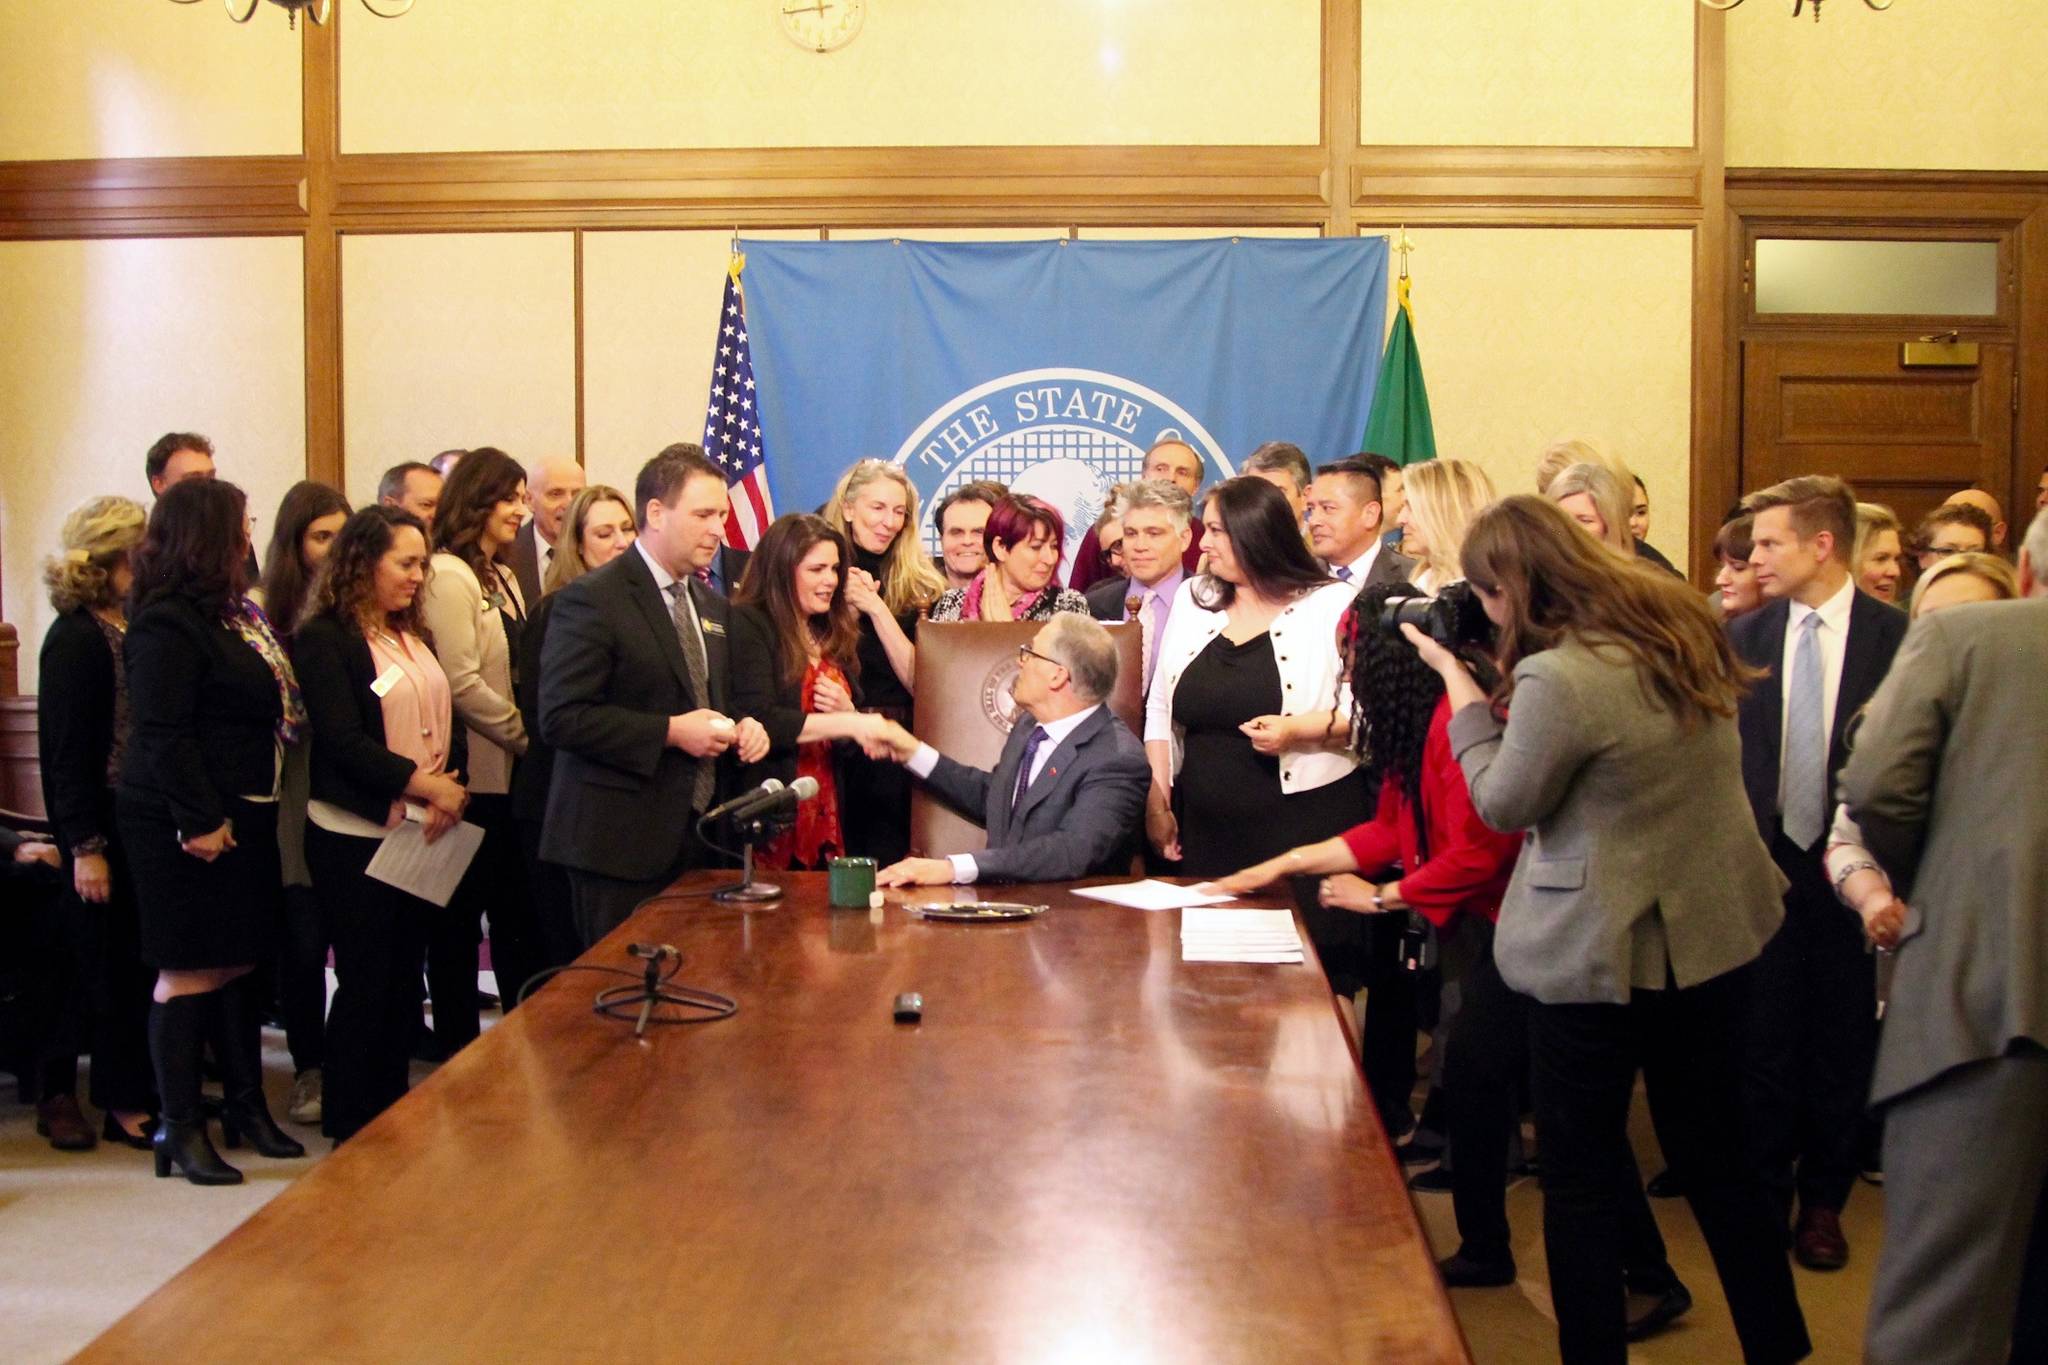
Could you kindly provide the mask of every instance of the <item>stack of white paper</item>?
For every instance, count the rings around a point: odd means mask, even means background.
[[[1104,901],[1121,906],[1151,911],[1176,909],[1192,906],[1208,906],[1232,901],[1232,896],[1207,892],[1154,879],[1147,879],[1135,882],[1076,889],[1075,895]]]
[[[1304,953],[1290,910],[1217,909],[1192,907],[1182,910],[1181,935],[1183,962],[1303,963]]]

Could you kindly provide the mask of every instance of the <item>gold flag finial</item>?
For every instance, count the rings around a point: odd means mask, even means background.
[[[1416,248],[1404,225],[1398,229],[1398,234],[1391,247],[1400,257],[1399,278],[1405,280],[1409,277],[1409,256]]]

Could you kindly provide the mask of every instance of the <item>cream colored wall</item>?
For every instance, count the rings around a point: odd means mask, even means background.
[[[1849,0],[1827,6],[1821,23],[1788,21],[1781,5],[1746,5],[1726,16],[1726,155],[1730,166],[2048,170],[2048,100],[2042,99],[2041,78],[2048,65],[2048,7],[2036,0],[1901,0],[1882,14]]]
[[[343,409],[347,491],[353,503],[368,500],[383,469],[405,460],[422,460],[445,448],[494,445],[525,462],[546,454],[573,454],[575,444],[573,240],[570,233],[437,234],[346,237],[342,254],[343,348]]]
[[[1691,238],[1690,230],[1410,228],[1416,334],[1441,456],[1476,460],[1504,493],[1533,491],[1531,473],[1542,446],[1564,437],[1586,437],[1621,456],[1645,482],[1652,504],[1651,543],[1680,565],[1689,551],[1690,486]]]
[[[1553,145],[1688,146],[1693,144],[1694,4],[1689,0],[1582,0],[1506,3],[1489,0],[1362,0],[1360,140],[1369,145]]]
[[[269,10],[247,26],[234,25],[216,2],[182,7],[163,0],[92,0],[91,4],[45,0],[5,0],[0,5],[0,160],[294,154],[301,149],[300,45],[281,12]]]
[[[1319,126],[1320,0],[1038,0],[1031,4],[912,0],[870,4],[864,30],[849,46],[825,55],[799,49],[781,35],[772,5],[760,2],[678,3],[673,0],[614,0],[602,5],[431,3],[390,24],[348,12],[342,62],[343,148],[351,152],[673,147],[1246,143],[1315,143]]]
[[[92,495],[111,493],[151,502],[142,464],[148,447],[167,430],[199,430],[216,444],[220,474],[245,489],[261,544],[283,492],[303,474],[305,432],[301,245],[296,238],[0,243],[0,414],[0,545],[5,619],[18,625],[22,641],[22,691],[36,690],[36,652],[52,615],[41,585],[41,560],[54,550],[64,516]]]

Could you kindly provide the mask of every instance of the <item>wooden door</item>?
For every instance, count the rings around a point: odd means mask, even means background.
[[[2008,343],[1982,343],[1976,367],[1906,368],[1900,364],[1900,344],[1913,335],[1863,339],[1751,338],[1743,342],[1742,449],[1741,488],[1747,492],[1802,474],[1833,474],[1850,481],[1861,500],[1889,505],[1910,531],[1922,516],[1960,488],[1976,485],[1993,493],[2007,510],[2014,507],[2011,458],[2016,397],[2013,347]]]

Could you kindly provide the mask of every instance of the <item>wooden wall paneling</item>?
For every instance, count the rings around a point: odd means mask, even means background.
[[[2023,536],[2035,513],[2028,495],[2037,493],[2041,476],[2048,471],[2048,194],[2040,205],[2023,220],[2016,234],[2019,294],[2017,389],[2018,410],[2015,416],[2012,485],[2017,506],[2007,508],[2010,544]]]
[[[326,25],[307,24],[302,40],[303,144],[305,151],[305,294],[306,476],[345,490],[347,486],[343,429],[341,270],[339,236],[333,224],[334,169],[339,143],[338,111],[340,15]]]
[[[1358,197],[1351,187],[1360,147],[1362,80],[1360,53],[1361,29],[1361,0],[1324,0],[1322,30],[1322,106],[1320,130],[1326,164],[1321,190],[1330,207],[1323,231],[1326,236],[1350,236],[1356,233],[1356,218],[1353,207]]]
[[[574,457],[579,466],[586,465],[585,374],[584,239],[584,232],[579,229],[572,234],[572,285],[574,396]]]
[[[1728,449],[1727,431],[1740,424],[1739,394],[1732,393],[1722,353],[1729,344],[1731,318],[1726,245],[1731,223],[1726,205],[1725,142],[1725,15],[1702,8],[1697,12],[1695,31],[1695,149],[1700,159],[1698,223],[1693,234],[1693,315],[1690,571],[1695,584],[1711,583],[1715,570],[1712,542],[1722,514],[1736,494],[1739,455]]]
[[[39,239],[119,236],[260,235],[300,231],[306,220],[300,192],[307,165],[303,156],[110,159],[106,160],[0,162],[0,239]]]

